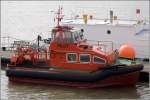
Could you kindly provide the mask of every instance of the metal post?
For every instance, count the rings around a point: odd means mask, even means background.
[[[39,51],[39,43],[40,37],[39,34],[37,38],[38,44],[38,53]]]
[[[112,52],[113,50],[113,45],[114,45],[112,41]]]
[[[114,11],[110,10],[110,22],[112,25],[113,21],[113,12]]]
[[[9,47],[9,39],[10,37],[8,35],[8,49]]]
[[[98,44],[99,47],[99,41],[97,42]]]

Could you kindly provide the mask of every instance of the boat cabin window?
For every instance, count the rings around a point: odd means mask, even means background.
[[[75,42],[83,40],[83,31],[77,31],[73,32],[73,37]]]
[[[93,58],[93,62],[97,64],[105,64],[106,62],[106,60],[102,58],[95,56]]]
[[[56,42],[61,43],[62,41],[62,37],[60,33],[58,32],[57,32],[54,34],[53,32],[52,36],[52,40],[54,40]]]
[[[59,31],[55,33],[52,33],[52,38],[55,42],[60,43],[69,44],[73,43],[77,43],[79,41],[83,40],[83,32],[85,31],[81,30],[77,30],[73,29],[75,30],[71,30],[63,31],[64,32]]]
[[[90,61],[90,54],[80,54],[80,62],[83,63],[89,63]]]
[[[67,53],[66,59],[67,57],[67,62],[77,62],[77,54],[75,53]]]
[[[73,43],[73,39],[72,32],[68,31],[67,31],[63,33],[63,38],[62,38],[64,43]]]
[[[77,42],[82,40],[83,38],[83,32],[78,30],[72,30],[74,31],[69,31],[63,32],[63,37],[64,43],[77,43]]]

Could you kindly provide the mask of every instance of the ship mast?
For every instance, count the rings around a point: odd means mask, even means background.
[[[62,11],[62,7],[59,6],[58,12],[56,14],[58,15],[56,16],[57,22],[57,26],[60,26],[60,23],[63,18]]]

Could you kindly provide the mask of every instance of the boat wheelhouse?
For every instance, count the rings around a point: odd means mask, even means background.
[[[51,45],[50,44],[51,62],[52,66],[56,67],[73,69],[90,70],[96,70],[102,68],[106,65],[110,64],[115,60],[114,56],[112,56],[108,53],[104,52],[104,48],[103,50],[102,47],[95,44],[96,45],[90,45],[84,37],[83,32],[85,31],[82,29],[76,29],[72,27],[65,26],[61,26],[59,27],[55,27],[57,28],[53,29]]]

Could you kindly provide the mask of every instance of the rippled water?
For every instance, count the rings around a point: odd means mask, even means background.
[[[148,100],[150,96],[149,91],[150,93],[149,84],[147,83],[139,83],[134,87],[112,87],[92,89],[80,89],[68,87],[58,86],[48,86],[29,84],[22,84],[9,82],[7,77],[5,75],[5,71],[1,71],[1,99],[4,100],[39,100],[58,99],[67,99],[65,98],[74,99],[113,99],[141,99]]]

